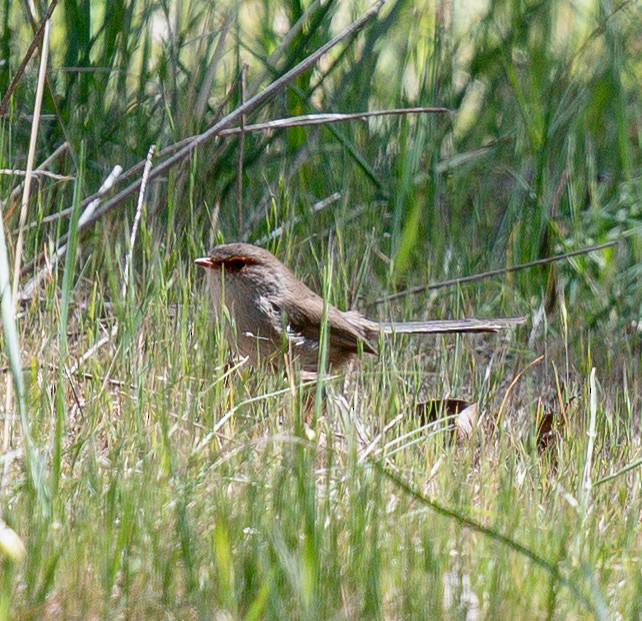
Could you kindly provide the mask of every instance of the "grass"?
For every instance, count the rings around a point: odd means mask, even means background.
[[[0,620],[65,618],[272,619],[573,619],[640,618],[640,357],[639,334],[640,119],[638,107],[640,12],[639,5],[492,2],[472,20],[450,7],[390,2],[375,21],[324,58],[247,119],[247,123],[318,111],[344,112],[412,105],[441,105],[457,112],[449,116],[406,116],[245,136],[241,219],[237,211],[238,141],[232,137],[199,147],[191,161],[150,182],[135,248],[129,248],[136,201],[127,201],[87,232],[77,231],[82,198],[94,192],[117,162],[126,167],[208,126],[241,102],[233,84],[242,62],[249,63],[247,99],[333,37],[352,18],[345,4],[232,4],[119,2],[110,7],[67,0],[54,14],[50,71],[36,165],[68,138],[69,148],[50,168],[75,180],[41,182],[29,205],[23,265],[70,234],[64,262],[14,314],[2,307],[7,366],[0,396],[12,381],[25,401],[3,409],[0,502]],[[358,307],[381,319],[529,314],[530,322],[509,335],[396,340],[384,343],[380,357],[365,356],[341,377],[327,376],[321,386],[302,386],[277,374],[231,366],[195,260],[217,239],[267,239],[267,245],[313,288],[341,308]],[[375,304],[386,293],[619,238],[618,247],[566,263]],[[2,169],[23,167],[36,71],[27,70],[0,125]],[[483,414],[471,440],[456,445],[441,424],[425,424],[418,415],[421,402],[450,397],[479,403]],[[29,42],[26,8],[0,2],[8,63],[0,65],[0,91],[4,92]],[[9,256],[14,250],[19,205],[7,200],[2,207]],[[18,535],[27,554],[8,553],[6,537]],[[1,175],[1,196],[8,196],[18,179]],[[154,20],[167,25],[173,36],[158,38]],[[12,280],[0,257],[0,283]],[[72,205],[71,217],[45,221]],[[333,197],[320,212],[310,206]],[[133,275],[124,267],[131,252]]]
[[[615,384],[596,390],[595,450],[587,452],[591,412],[589,377],[569,369],[574,380],[567,392],[578,395],[566,414],[568,422],[544,455],[535,450],[537,400],[563,350],[548,353],[544,368],[533,367],[519,383],[498,431],[491,422],[509,381],[534,356],[531,351],[515,349],[521,339],[476,337],[386,348],[380,360],[364,359],[344,380],[330,382],[321,416],[312,428],[306,422],[301,393],[279,377],[225,368],[211,316],[206,312],[207,297],[191,264],[178,258],[169,271],[148,237],[152,285],[112,314],[99,301],[107,297],[101,282],[85,295],[88,311],[78,308],[69,317],[70,363],[119,320],[119,335],[88,360],[75,376],[62,378],[55,336],[46,329],[58,319],[55,282],[49,302],[33,304],[28,310],[29,336],[24,337],[33,432],[37,443],[47,453],[51,508],[50,516],[40,511],[19,461],[13,461],[5,491],[4,518],[24,538],[28,559],[22,566],[4,562],[15,581],[7,594],[13,600],[12,617],[207,616],[213,609],[234,618],[328,618],[451,616],[479,614],[495,618],[521,614],[528,618],[604,616],[606,610],[630,614],[640,594],[635,559],[638,555],[639,471],[635,470],[595,489],[585,487],[586,461],[592,481],[625,465],[638,455],[632,430],[639,402],[632,384],[627,393]],[[412,413],[422,391],[438,399],[449,390],[475,400],[485,393],[486,420],[471,442],[459,448],[447,442],[444,433],[416,432],[420,424]],[[574,366],[589,362],[588,352],[571,352]],[[627,412],[627,398],[637,405]]]

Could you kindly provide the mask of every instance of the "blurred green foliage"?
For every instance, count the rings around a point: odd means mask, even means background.
[[[412,116],[307,129],[299,128],[245,137],[242,231],[236,214],[237,138],[227,138],[201,149],[194,173],[197,183],[190,186],[178,170],[153,195],[155,217],[162,223],[168,216],[168,192],[177,206],[170,215],[184,231],[186,203],[197,205],[195,225],[204,231],[208,212],[199,205],[220,203],[220,224],[227,237],[261,237],[271,195],[283,178],[293,198],[292,215],[305,214],[310,204],[339,190],[347,210],[379,200],[387,202],[383,227],[378,209],[366,208],[352,226],[376,230],[385,251],[397,259],[395,274],[400,279],[428,255],[440,262],[447,253],[463,257],[457,271],[509,260],[517,262],[550,254],[556,248],[603,240],[610,232],[594,219],[619,193],[623,183],[636,183],[640,162],[639,51],[641,12],[639,3],[498,1],[486,3],[414,2],[389,1],[376,22],[292,83],[286,91],[247,119],[247,123],[321,111],[349,112],[392,107],[430,105],[449,107],[453,116]],[[239,91],[234,85],[242,63],[248,63],[247,97],[303,59],[367,5],[360,3],[186,2],[65,0],[54,13],[48,90],[40,149],[41,158],[67,137],[77,154],[81,140],[87,144],[87,193],[94,191],[115,163],[128,167],[144,157],[152,142],[164,147],[207,128],[224,111],[239,103]],[[31,35],[26,4],[5,2],[2,9],[4,62],[1,84],[18,64]],[[11,153],[4,149],[3,160],[17,166],[24,159],[29,123],[36,68],[33,62],[13,98]],[[70,187],[53,189],[48,204],[56,211],[61,191],[69,201]],[[75,172],[77,156],[59,164],[65,174]],[[307,221],[296,234],[310,234]]]

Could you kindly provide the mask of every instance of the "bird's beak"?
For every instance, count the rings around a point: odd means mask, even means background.
[[[213,259],[209,257],[202,257],[195,260],[195,264],[201,267],[209,269],[214,269],[218,266],[217,265]]]

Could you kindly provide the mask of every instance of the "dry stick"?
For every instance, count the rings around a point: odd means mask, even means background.
[[[19,222],[19,226],[14,259],[14,273],[12,289],[12,294],[14,302],[14,309],[17,302],[17,294],[20,276],[20,267],[22,259],[22,251],[24,239],[24,231],[27,215],[28,204],[30,195],[33,166],[39,127],[39,123],[47,64],[49,44],[50,24],[48,20],[45,24],[38,79],[34,109],[34,118],[32,123],[25,178]]]
[[[100,198],[109,191],[118,180],[122,172],[122,166],[116,164],[99,189],[95,199],[88,204],[79,218],[79,225],[80,225],[95,212],[100,203]]]
[[[16,169],[0,169],[0,175],[6,175],[27,177],[30,171],[32,178],[44,177],[59,181],[72,181],[76,178],[73,176],[59,174],[44,170],[34,169],[31,171]]]
[[[455,113],[447,108],[433,107],[416,107],[347,114],[335,113],[323,113],[299,116],[286,119],[279,119],[263,123],[247,126],[244,131],[260,131],[302,126],[312,126],[345,121],[366,119],[371,117],[420,113]],[[306,156],[310,148],[310,140],[304,148],[300,149],[296,161],[289,169],[289,175],[298,168],[299,164]],[[252,225],[256,223],[268,199],[263,199],[260,204],[260,208],[255,211],[244,233],[246,237]],[[238,127],[221,131],[221,137],[239,132]]]
[[[34,176],[39,173],[42,173],[47,167],[51,163],[61,155],[69,148],[69,142],[64,142],[51,153],[33,172]],[[16,186],[11,192],[9,197],[9,201],[13,201],[23,189],[24,184],[24,180]],[[0,203],[3,210],[6,203],[6,201]],[[34,226],[32,223],[30,227]]]
[[[267,87],[262,91],[237,108],[202,134],[196,136],[183,148],[174,155],[158,165],[150,175],[150,181],[192,155],[196,148],[205,144],[217,136],[224,129],[243,115],[255,109],[264,103],[295,78],[315,64],[321,57],[338,44],[355,33],[376,15],[386,0],[378,0],[369,10],[335,37]],[[78,228],[81,230],[88,227],[136,191],[140,185],[139,179],[122,190],[115,196],[104,204],[85,225]]]
[[[14,261],[14,273],[12,287],[13,311],[15,315],[17,291],[19,283],[21,262],[28,203],[30,194],[33,166],[38,132],[42,98],[47,64],[50,24],[47,19],[44,26],[44,33],[34,110],[34,118],[32,124],[23,191],[18,233]],[[5,412],[9,412],[12,408],[13,398],[13,384],[11,375],[7,375],[5,401]],[[13,427],[10,417],[6,417],[4,427],[4,437],[3,448],[7,450],[13,435]]]
[[[337,122],[366,119],[371,117],[420,113],[449,113],[453,112],[445,108],[427,107],[416,107],[346,114],[336,113],[324,113],[305,115],[271,121],[254,125],[246,126],[246,132],[278,129],[302,126],[312,126]],[[312,149],[310,140],[300,149],[294,163],[289,167],[288,175],[292,175]],[[251,228],[261,216],[268,199],[264,198],[248,223],[243,235],[247,237]],[[221,131],[221,136],[234,134],[239,131],[237,127]],[[355,214],[351,213],[349,217],[353,219]]]
[[[364,120],[371,117],[403,115],[410,114],[441,113],[454,113],[450,109],[438,107],[416,107],[410,108],[391,109],[347,114],[341,113],[325,113],[305,115],[274,120],[246,126],[243,131],[250,132],[267,131],[295,127],[315,126],[337,122],[344,122],[354,120]],[[236,134],[240,132],[240,128],[229,128],[221,131],[219,136],[227,136]],[[296,162],[289,172],[297,167]]]
[[[65,139],[69,144],[69,152],[74,166],[77,170],[80,166],[77,153],[74,151],[72,138],[64,119],[58,101],[57,92],[52,83],[48,73],[45,77],[45,82],[50,98],[50,103],[53,109],[53,116],[57,121],[59,127]],[[25,7],[25,11],[33,33],[35,34],[39,28],[36,17],[36,9],[33,0],[22,0]]]
[[[238,226],[240,232],[243,228],[243,165],[245,134],[245,113],[240,117],[240,128],[238,156],[237,177],[237,204]],[[244,63],[241,69],[239,87],[240,101],[242,105],[245,101],[245,95],[246,77],[248,65]]]
[[[109,332],[87,350],[69,370],[68,372],[70,376],[74,376],[78,371],[81,365],[94,355],[93,354],[109,342],[113,338],[116,336],[118,329],[118,324],[114,324]]]
[[[243,130],[239,127],[225,129],[220,132],[219,136],[229,136],[241,133],[265,131],[288,128],[320,125],[335,122],[344,122],[354,120],[364,120],[371,117],[404,115],[409,114],[442,113],[452,113],[450,109],[437,107],[413,107],[344,114],[340,113],[330,113],[303,115],[281,119],[245,126]],[[71,213],[71,207],[41,219],[41,224],[49,224]],[[193,138],[187,138],[165,148],[159,153],[159,157],[175,151],[180,147],[188,145]],[[129,177],[143,166],[145,162],[139,162],[133,167],[129,169],[120,177],[121,181]],[[81,207],[103,194],[103,190],[83,200]]]
[[[254,110],[264,103],[299,75],[314,65],[321,57],[338,44],[358,31],[368,22],[375,17],[386,0],[378,0],[370,9],[330,41],[321,47],[263,90],[216,123],[203,133],[193,137],[188,144],[172,156],[155,167],[148,176],[150,181],[158,177],[190,156],[199,147],[207,143],[219,135],[222,130],[239,119],[242,115]],[[141,184],[141,180],[137,179],[103,204],[101,208],[96,210],[92,216],[78,225],[78,232],[84,231],[138,190]],[[63,236],[61,242],[66,243],[67,236]],[[42,259],[42,253],[38,259]]]
[[[153,156],[156,146],[152,145],[149,150],[147,156],[137,205],[137,209],[130,239],[130,245],[128,254],[126,258],[124,276],[121,293],[123,298],[126,297],[130,275],[130,269],[133,262],[133,250],[136,240],[139,222],[141,217],[145,193]],[[114,339],[118,332],[118,323],[115,323],[109,332],[88,349],[68,371],[69,375],[73,376],[78,372],[81,365],[94,355],[94,353]]]
[[[303,115],[274,120],[245,126],[242,130],[241,127],[225,129],[220,132],[219,136],[227,136],[237,134],[241,132],[254,132],[265,131],[296,127],[314,126],[336,122],[344,122],[354,120],[364,120],[372,117],[387,116],[393,116],[413,114],[448,113],[453,113],[451,109],[439,107],[414,107],[412,108],[400,108],[354,113],[326,113]]]
[[[133,252],[143,208],[146,188],[148,179],[152,164],[152,160],[156,147],[152,144],[148,151],[146,164],[143,173],[142,180],[135,217],[130,238],[130,245],[128,254],[125,263],[125,271],[122,289],[122,296],[125,300],[129,283],[133,282]]]
[[[410,288],[406,290],[385,296],[374,301],[371,305],[376,305],[411,295],[456,285],[465,284],[500,275],[506,274],[533,267],[544,265],[607,248],[617,245],[619,240],[614,240],[585,248],[521,264],[489,271],[482,273],[443,281],[427,285],[422,285]]]
[[[157,159],[161,160],[189,143],[194,137],[188,137],[170,145],[161,150],[157,155]],[[120,175],[117,180],[121,183],[138,173],[146,165],[146,159],[139,162]],[[72,214],[73,207],[69,207],[58,212],[42,218],[41,224],[49,224]],[[80,207],[83,208],[97,199],[103,197],[102,187],[99,191],[87,197],[81,201]],[[237,85],[238,77],[221,102],[218,109],[222,109],[230,99]],[[29,272],[34,268],[34,264],[42,259],[42,255],[38,257],[37,261],[23,268],[23,274]]]
[[[7,108],[9,100],[15,90],[20,79],[44,32],[47,26],[55,8],[59,0],[52,0],[41,24],[34,36],[25,56],[19,67],[0,104],[0,117],[4,114]]]
[[[296,216],[287,221],[282,225],[272,230],[271,233],[252,243],[260,246],[264,245],[270,241],[279,237],[288,226],[293,226],[302,220],[301,216]],[[310,208],[310,213],[314,214],[319,212],[341,199],[341,195],[339,192],[335,192],[328,197],[317,202]]]

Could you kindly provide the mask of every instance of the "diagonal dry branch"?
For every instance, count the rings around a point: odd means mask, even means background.
[[[357,32],[376,16],[384,4],[386,0],[378,0],[375,4],[359,18],[353,22],[335,37],[322,46],[259,93],[249,99],[201,134],[195,136],[183,147],[172,156],[157,165],[151,172],[149,176],[149,182],[162,175],[175,166],[189,158],[197,148],[206,144],[216,137],[220,135],[221,131],[237,121],[244,115],[257,109],[285,87],[298,76],[310,68],[324,55],[334,47]],[[138,178],[109,199],[88,218],[77,227],[80,234],[139,190],[142,180]],[[38,259],[24,268],[23,273],[28,273],[41,261],[43,256],[42,252]],[[81,210],[96,197],[91,196],[83,200],[80,205]],[[61,244],[66,244],[66,235],[59,240]],[[136,164],[136,167],[144,166],[144,162]]]
[[[220,131],[219,136],[223,137],[246,133],[277,130],[298,127],[315,126],[338,122],[345,122],[355,120],[365,120],[372,117],[408,115],[413,114],[453,114],[451,109],[439,107],[412,107],[410,108],[399,108],[353,113],[324,113],[304,115],[273,120],[240,127],[227,128]],[[71,214],[71,207],[44,217],[40,220],[40,224],[48,224],[54,222]],[[161,159],[165,156],[188,144],[192,138],[188,138],[172,144],[161,151],[157,156]],[[145,167],[141,161],[120,175],[119,182],[123,182]],[[83,200],[82,206],[104,195],[104,192],[99,191]],[[60,177],[63,180],[73,180],[73,177]],[[19,174],[20,171],[10,171],[14,174]],[[52,172],[48,175],[53,177]]]
[[[0,102],[0,117],[4,114],[7,108],[10,98],[22,76],[27,65],[42,38],[47,25],[59,0],[52,0],[42,21],[40,26],[37,30],[28,49],[5,94]]]
[[[244,128],[238,127],[224,129],[220,132],[219,136],[228,136],[246,132],[256,132],[299,127],[322,125],[337,122],[343,122],[355,120],[365,120],[372,117],[408,115],[410,114],[453,113],[450,109],[441,107],[413,107],[411,108],[400,108],[354,113],[324,113],[304,115],[273,120],[245,126]]]
[[[546,257],[525,263],[497,269],[477,274],[441,281],[441,282],[417,286],[384,296],[375,300],[372,304],[377,305],[404,297],[442,288],[470,283],[497,276],[565,260],[577,256],[605,249],[617,245],[619,240],[613,240],[611,241],[548,257]]]
[[[144,170],[147,159],[140,161],[124,172],[119,164],[113,168],[118,168],[117,180],[113,178],[109,190],[117,183],[121,184]],[[159,152],[156,157],[160,162],[186,145],[194,138],[191,136],[180,140],[167,146]],[[69,207],[44,217],[40,221],[41,224],[48,224],[70,216],[73,208]],[[240,81],[240,75],[233,83],[228,91],[227,95],[219,102],[218,109],[215,117],[218,121],[224,107],[229,101],[236,90]],[[81,202],[81,208],[84,208],[93,203],[97,206],[103,198],[106,192],[102,185],[97,192],[85,198]],[[35,265],[31,264],[24,268],[22,274],[30,273]],[[64,145],[70,145],[67,141]],[[50,159],[48,158],[42,166]]]
[[[386,0],[378,0],[372,7],[357,20],[351,24],[338,35],[313,53],[262,91],[237,108],[203,133],[196,136],[184,147],[174,155],[158,165],[150,174],[149,181],[151,181],[191,156],[194,151],[219,135],[221,131],[239,119],[245,114],[254,110],[262,105],[299,75],[314,65],[321,57],[338,44],[358,31],[378,13]],[[142,179],[137,179],[110,199],[85,222],[83,228],[87,228],[138,190]]]

